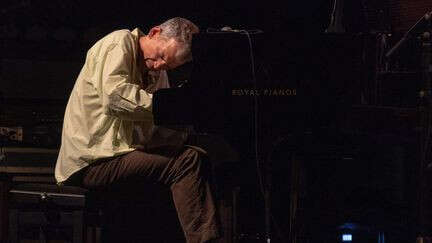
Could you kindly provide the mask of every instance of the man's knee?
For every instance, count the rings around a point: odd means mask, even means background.
[[[184,168],[186,169],[190,169],[193,171],[199,171],[197,172],[208,174],[208,173],[210,169],[210,165],[209,160],[207,154],[204,150],[198,148],[198,149],[194,147],[189,147],[184,150],[182,157],[183,155],[184,157]]]
[[[203,159],[206,159],[208,155],[206,151],[202,148],[197,146],[187,145],[186,146],[185,145],[186,149],[187,150],[192,150],[194,154],[196,152],[197,152],[199,156]]]

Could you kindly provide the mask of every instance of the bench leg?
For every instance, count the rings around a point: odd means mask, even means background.
[[[86,228],[84,220],[84,211],[82,210],[78,210],[73,212],[73,243],[84,243],[86,238],[85,236],[86,230]]]
[[[8,219],[9,215],[8,208],[8,197],[10,186],[10,178],[6,175],[4,173],[0,173],[0,242],[6,242],[8,237],[8,225],[9,221]]]
[[[13,210],[9,210],[9,242],[12,243],[17,243],[19,242],[18,235],[18,223],[19,225],[18,218],[18,210],[16,209],[11,209]]]

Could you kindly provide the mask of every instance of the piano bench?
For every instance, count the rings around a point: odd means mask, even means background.
[[[75,243],[100,242],[100,227],[98,230],[98,217],[100,213],[96,210],[90,210],[87,206],[87,190],[79,187],[67,186],[60,186],[53,184],[22,183],[13,186],[9,192],[9,243],[21,242],[22,239],[37,239],[41,242],[49,242],[49,240],[62,240]]]
[[[139,188],[133,187],[112,187],[105,190],[88,190],[73,186],[60,186],[48,184],[24,183],[13,185],[9,193],[9,235],[10,243],[20,242],[20,239],[37,239],[41,242],[48,242],[52,240],[76,243],[147,242],[156,242],[162,236],[166,242],[183,242],[184,238],[172,200],[169,188],[161,185],[153,184]]]

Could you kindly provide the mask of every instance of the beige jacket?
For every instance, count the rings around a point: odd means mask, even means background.
[[[139,47],[138,38],[144,34],[138,29],[132,31],[126,30],[120,30],[112,32],[100,40],[88,51],[85,63],[76,81],[67,105],[64,117],[61,146],[55,169],[55,178],[59,183],[64,181],[75,172],[85,167],[98,159],[112,157],[130,152],[135,149],[133,138],[134,127],[139,122],[140,127],[143,134],[150,130],[153,123],[152,108],[152,94],[144,90],[142,72],[138,67],[137,58]],[[168,81],[166,72],[162,71],[147,76],[151,85],[160,84],[167,87]]]

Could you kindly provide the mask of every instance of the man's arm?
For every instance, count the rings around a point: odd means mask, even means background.
[[[102,75],[102,90],[104,110],[105,114],[118,117],[125,120],[135,120],[140,121],[153,119],[152,110],[152,95],[140,88],[138,84],[131,83],[131,76],[134,54],[130,45],[126,45],[123,43],[119,43],[112,47],[108,52],[104,60]],[[127,42],[127,37],[126,36],[124,41]]]

